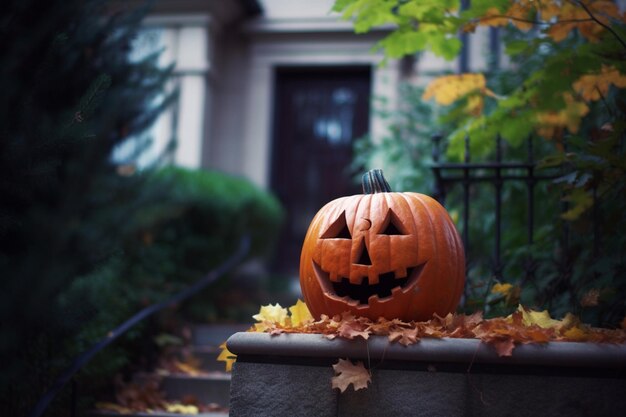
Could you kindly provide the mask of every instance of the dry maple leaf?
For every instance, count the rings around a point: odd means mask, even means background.
[[[350,384],[352,384],[354,390],[366,389],[371,380],[371,376],[368,370],[364,367],[363,362],[359,361],[354,365],[349,359],[338,359],[338,362],[332,366],[336,374],[332,379],[332,389],[338,388],[342,393],[347,389]]]
[[[369,325],[370,321],[366,319],[362,318],[357,318],[353,315],[348,313],[344,313],[341,317],[340,323],[337,329],[337,334],[341,337],[352,339],[359,336],[366,340],[369,338],[370,334],[368,330]]]
[[[408,328],[396,327],[389,332],[388,340],[391,342],[395,342],[397,341],[402,345],[406,346],[417,343],[419,339],[417,336],[418,334],[418,328]]]

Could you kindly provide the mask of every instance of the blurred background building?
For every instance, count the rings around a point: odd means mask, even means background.
[[[486,29],[464,38],[465,48],[459,58],[449,62],[428,53],[381,65],[382,54],[375,52],[372,46],[387,33],[384,28],[365,34],[355,34],[352,24],[331,11],[334,0],[157,0],[144,24],[144,28],[133,53],[139,56],[161,50],[162,65],[174,64],[177,76],[174,87],[180,92],[177,104],[161,117],[150,133],[154,143],[149,152],[143,152],[139,165],[162,155],[171,139],[176,138],[176,147],[165,154],[168,162],[188,167],[214,169],[245,177],[276,194],[287,210],[287,220],[280,243],[276,267],[278,271],[292,273],[297,271],[300,246],[310,220],[321,206],[334,198],[360,192],[350,170],[354,140],[369,132],[375,138],[385,132],[385,123],[372,109],[372,98],[384,102],[391,111],[397,104],[399,85],[404,82],[424,84],[436,74],[484,69],[492,61],[486,57],[498,49],[497,33]],[[118,150],[117,157],[122,160],[132,154],[132,144]]]

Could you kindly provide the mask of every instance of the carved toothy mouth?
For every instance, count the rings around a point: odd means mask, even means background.
[[[379,282],[375,284],[369,284],[368,276],[364,276],[359,284],[351,283],[347,277],[338,277],[336,281],[330,279],[330,274],[324,271],[317,263],[313,261],[313,265],[316,276],[325,293],[334,298],[340,299],[351,305],[366,305],[375,300],[380,301],[390,300],[393,296],[399,292],[406,293],[415,287],[425,263],[414,267],[408,267],[403,277],[398,277],[397,272],[389,272],[378,275]]]

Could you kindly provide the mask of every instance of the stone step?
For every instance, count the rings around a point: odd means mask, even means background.
[[[252,325],[251,323],[236,323],[230,324],[212,324],[194,325],[192,331],[192,345],[197,346],[218,346],[225,342],[232,334],[239,332],[244,332],[249,329]]]
[[[213,372],[206,375],[191,376],[184,374],[172,374],[163,377],[161,387],[168,399],[181,399],[186,396],[190,395],[196,398],[200,403],[206,404],[215,403],[227,407],[229,403],[231,374],[223,372]]]
[[[196,346],[190,346],[189,351],[193,357],[199,360],[201,368],[206,371],[216,371],[225,372],[225,362],[216,360],[221,352],[221,350],[218,346],[202,345]]]
[[[202,404],[217,404],[224,407],[228,407],[230,392],[230,387],[231,373],[213,371],[205,374],[197,375],[192,375],[180,373],[162,374],[139,373],[134,375],[134,382],[139,385],[143,385],[155,380],[159,381],[159,391],[163,392],[165,398],[169,401],[183,400],[185,398],[190,396],[194,397],[196,401]]]

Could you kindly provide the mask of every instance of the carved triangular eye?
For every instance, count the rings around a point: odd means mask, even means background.
[[[343,239],[351,239],[352,237],[347,225],[346,219],[345,212],[342,213],[328,228],[321,236],[322,239],[336,238]]]
[[[388,235],[403,235],[408,234],[404,232],[404,227],[402,223],[391,209],[389,211],[383,225],[382,230],[377,234]]]

